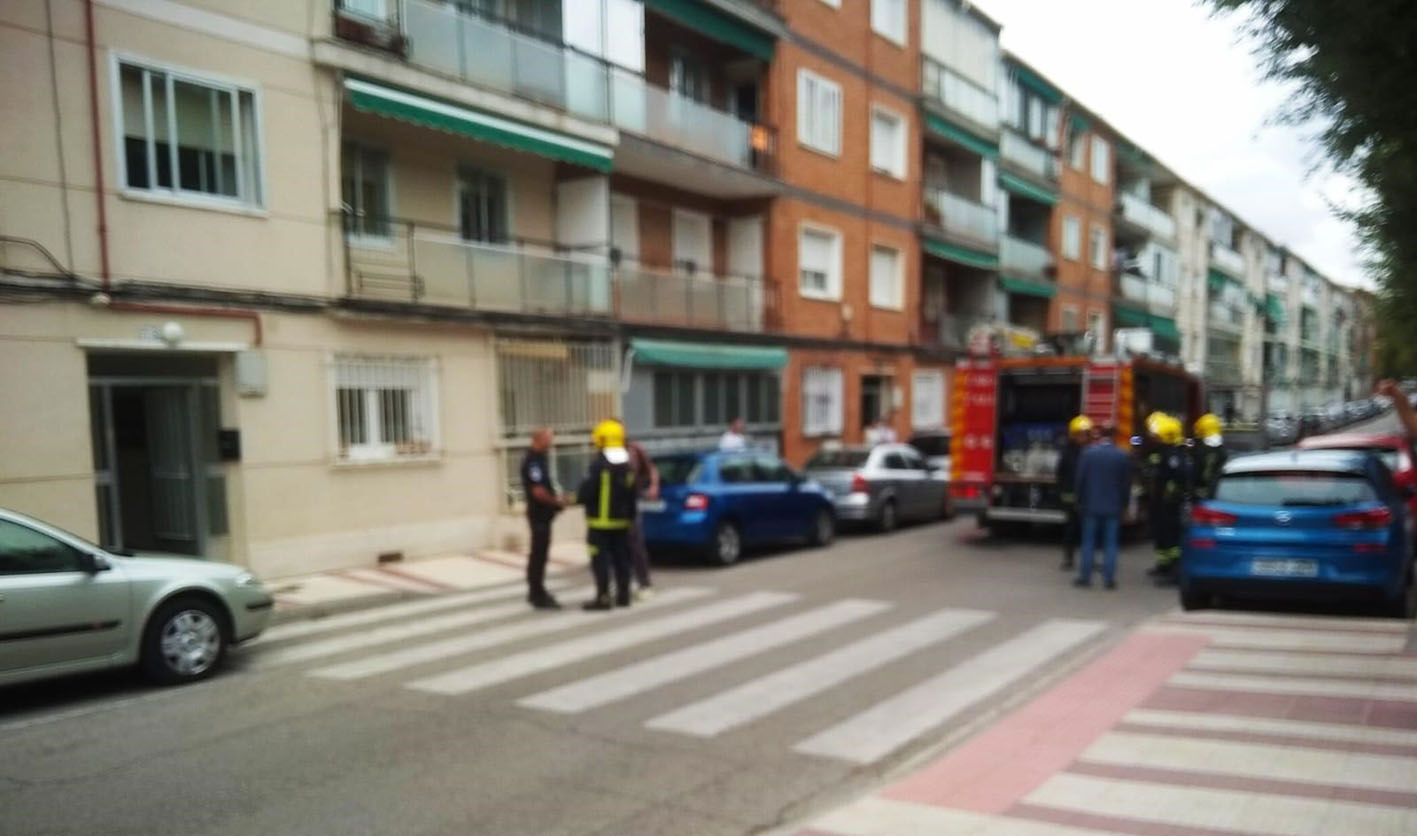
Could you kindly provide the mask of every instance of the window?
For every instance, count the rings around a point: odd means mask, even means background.
[[[839,85],[805,69],[800,69],[798,76],[798,92],[797,115],[799,142],[809,147],[834,156],[840,153],[841,131],[841,89]]]
[[[899,452],[890,452],[883,457],[882,465],[885,469],[894,470],[906,470],[911,469],[904,455]]]
[[[1080,313],[1077,307],[1072,305],[1062,305],[1060,312],[1060,330],[1064,333],[1077,333],[1080,326]]]
[[[870,152],[872,170],[903,179],[906,175],[906,129],[904,121],[899,115],[883,108],[873,107],[872,111]]]
[[[1027,97],[1027,135],[1034,140],[1042,140],[1046,132],[1044,121],[1044,103],[1040,98],[1031,95]]]
[[[342,149],[341,171],[342,196],[346,233],[358,237],[383,239],[390,237],[389,210],[389,169],[387,153],[356,142],[345,142]]]
[[[696,375],[691,372],[655,372],[653,382],[653,398],[654,426],[659,427],[691,426],[697,423],[697,412],[695,400],[696,390]]]
[[[757,455],[753,460],[755,471],[755,480],[759,482],[780,483],[790,482],[795,476],[795,472],[778,457],[771,455]]]
[[[1068,154],[1069,164],[1074,170],[1083,171],[1086,165],[1087,138],[1085,133],[1075,128],[1069,131],[1068,146]]]
[[[189,197],[203,197],[256,206],[262,203],[258,132],[255,93],[247,88],[123,61],[118,64],[123,180],[127,189]]]
[[[25,526],[6,520],[0,520],[0,575],[29,574],[78,571],[81,567],[80,551],[50,536]]]
[[[1060,139],[1061,121],[1059,115],[1059,110],[1054,106],[1050,105],[1045,108],[1045,144],[1049,150],[1056,152],[1059,147]]]
[[[873,30],[884,37],[901,45],[905,44],[906,21],[906,0],[871,0],[871,17]]]
[[[945,391],[944,372],[936,370],[915,371],[912,375],[912,393],[911,414],[912,428],[918,430],[938,429],[944,426],[945,414]]]
[[[333,360],[333,381],[338,443],[338,458],[343,461],[368,461],[427,456],[436,452],[437,434],[434,362],[428,358],[340,355]]]
[[[903,280],[901,268],[901,256],[898,250],[886,246],[876,245],[872,247],[869,280],[869,293],[871,306],[898,310],[903,308]]]
[[[1088,329],[1094,336],[1096,340],[1096,349],[1100,352],[1106,352],[1108,344],[1106,321],[1106,314],[1101,311],[1094,310],[1088,313]]]
[[[1110,144],[1102,138],[1093,136],[1091,146],[1091,173],[1094,180],[1102,185],[1110,182]]]
[[[385,7],[385,0],[342,0],[338,6],[340,12],[370,18],[381,22],[387,18],[387,11]]]
[[[840,435],[844,423],[843,410],[843,377],[841,369],[825,367],[808,367],[803,370],[802,385],[803,434],[809,436]]]
[[[1093,224],[1090,230],[1090,244],[1091,266],[1099,270],[1105,270],[1108,266],[1108,246],[1106,230],[1101,225]]]
[[[753,460],[747,457],[740,457],[736,456],[723,458],[719,464],[719,476],[721,483],[734,484],[750,483],[755,481],[755,476]]]
[[[508,210],[506,180],[502,177],[471,168],[464,168],[459,171],[458,184],[458,195],[459,229],[464,240],[491,243],[505,242],[508,237]]]
[[[1081,222],[1077,217],[1064,215],[1062,226],[1062,251],[1065,258],[1076,261],[1081,259]]]
[[[802,227],[799,236],[799,257],[800,293],[806,297],[833,300],[839,299],[841,294],[841,239],[837,231],[814,227]]]
[[[708,70],[701,60],[680,48],[675,48],[671,59],[669,88],[695,102],[707,102],[709,98]]]

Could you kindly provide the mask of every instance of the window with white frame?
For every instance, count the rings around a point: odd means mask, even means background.
[[[1060,330],[1064,333],[1077,333],[1080,326],[1080,313],[1078,309],[1075,305],[1062,305],[1060,312]]]
[[[841,297],[842,271],[841,238],[838,232],[822,227],[802,226],[799,236],[799,284],[801,295],[808,297],[833,300]]]
[[[912,428],[918,430],[929,430],[938,429],[944,426],[946,412],[944,372],[939,370],[918,370],[912,373],[912,403],[911,408]]]
[[[1065,215],[1062,222],[1062,251],[1064,258],[1075,261],[1081,259],[1082,241],[1081,224],[1080,219],[1075,216]]]
[[[1096,182],[1103,184],[1110,182],[1110,144],[1100,137],[1094,136],[1091,142],[1091,175]]]
[[[156,194],[225,201],[253,206],[262,205],[258,115],[255,90],[166,68],[146,65],[124,59],[117,62],[122,174],[125,189]]]
[[[904,44],[906,37],[906,0],[871,0],[871,19],[873,31],[898,44]]]
[[[1087,138],[1086,133],[1074,127],[1070,128],[1068,139],[1068,157],[1070,167],[1077,171],[1084,171],[1086,166]]]
[[[906,176],[906,128],[904,119],[899,115],[889,110],[873,106],[871,116],[870,152],[872,169],[902,179]]]
[[[352,462],[424,457],[437,453],[437,400],[435,366],[432,358],[361,355],[338,355],[333,358],[331,381],[333,391],[339,460]]]
[[[1093,269],[1104,270],[1108,268],[1108,244],[1106,230],[1100,225],[1092,223],[1090,231],[1090,262]]]
[[[802,423],[804,436],[839,435],[842,431],[844,420],[843,375],[839,368],[823,367],[808,367],[803,370],[802,381]]]
[[[869,294],[870,304],[874,307],[898,310],[903,307],[903,284],[901,252],[897,249],[882,245],[872,245],[869,275]]]
[[[345,215],[346,233],[361,238],[384,239],[390,236],[390,204],[389,161],[387,152],[355,141],[345,141],[342,146],[341,167],[342,208]]]
[[[811,148],[833,155],[839,154],[841,149],[841,132],[842,94],[840,85],[805,69],[799,69],[798,76],[797,126],[799,142]]]

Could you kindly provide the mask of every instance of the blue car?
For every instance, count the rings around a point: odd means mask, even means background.
[[[661,479],[660,500],[640,502],[645,539],[650,548],[657,551],[694,551],[721,565],[735,564],[746,546],[801,540],[819,546],[828,544],[835,535],[835,520],[829,495],[820,485],[801,476],[773,453],[747,450],[738,452],[709,452],[664,454],[653,457]]]
[[[1227,463],[1218,482],[1214,499],[1198,503],[1192,511],[1183,546],[1179,583],[1183,609],[1206,608],[1217,594],[1268,596],[1325,601],[1357,598],[1379,602],[1390,615],[1408,617],[1414,606],[1412,523],[1407,510],[1405,492],[1396,486],[1388,469],[1375,455],[1356,451],[1302,450],[1240,457]]]

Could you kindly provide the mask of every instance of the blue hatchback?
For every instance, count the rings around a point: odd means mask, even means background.
[[[1260,595],[1325,601],[1340,598],[1379,600],[1392,615],[1407,616],[1413,607],[1412,577],[1413,565],[1412,526],[1402,491],[1394,485],[1390,472],[1375,455],[1351,451],[1304,450],[1239,457],[1225,465],[1213,499],[1195,505],[1184,542],[1179,582],[1181,603],[1186,610],[1208,606],[1215,594]]]
[[[835,524],[830,497],[820,485],[801,476],[771,452],[746,450],[734,452],[671,453],[653,456],[661,478],[660,500],[640,502],[645,540],[655,550],[693,550],[724,566],[736,562],[746,546],[800,540],[823,546],[834,538]]]

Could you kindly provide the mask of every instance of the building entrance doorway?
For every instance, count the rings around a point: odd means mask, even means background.
[[[883,375],[863,375],[861,379],[860,410],[860,418],[863,431],[878,419],[889,415],[893,407],[893,398],[892,377]]]

